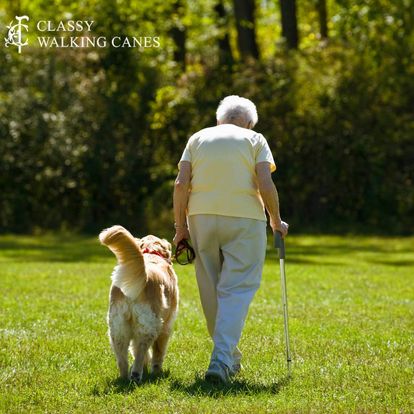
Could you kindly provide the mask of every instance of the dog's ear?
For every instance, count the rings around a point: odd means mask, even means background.
[[[165,239],[158,239],[158,241],[156,242],[161,248],[163,252],[162,252],[165,258],[166,257],[167,259],[171,259],[172,253],[172,248],[170,243]]]
[[[170,252],[172,251],[172,248],[171,243],[167,242],[169,241],[165,239],[162,239],[163,242],[166,249]]]

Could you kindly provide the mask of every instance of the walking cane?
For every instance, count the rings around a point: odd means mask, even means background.
[[[288,315],[287,292],[285,270],[285,244],[280,232],[276,231],[274,237],[274,244],[277,249],[279,249],[280,269],[281,282],[282,296],[282,300],[284,320],[284,329],[286,348],[286,355],[288,371],[288,375],[291,376],[291,358],[290,347],[289,334]]]

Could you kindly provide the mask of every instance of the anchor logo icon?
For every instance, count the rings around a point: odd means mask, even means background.
[[[13,45],[18,47],[18,52],[21,53],[21,47],[28,45],[28,41],[22,43],[22,30],[28,31],[28,26],[21,21],[29,21],[29,16],[16,16],[17,23],[13,25],[13,21],[6,27],[9,29],[7,34],[7,38],[5,38],[5,46]]]

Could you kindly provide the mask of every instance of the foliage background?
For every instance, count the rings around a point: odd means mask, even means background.
[[[31,32],[30,45],[19,55],[14,48],[0,48],[0,232],[34,232],[40,229],[67,229],[92,232],[114,223],[123,224],[135,232],[169,234],[172,230],[172,188],[177,169],[176,165],[188,137],[197,130],[214,124],[216,104],[226,95],[237,94],[251,98],[258,106],[259,122],[256,129],[267,137],[278,165],[275,181],[280,193],[282,216],[297,229],[324,231],[353,231],[409,234],[414,231],[414,60],[414,5],[412,0],[331,0],[327,1],[329,38],[320,38],[315,0],[298,2],[297,13],[300,43],[298,49],[289,49],[282,38],[279,5],[275,0],[256,1],[256,35],[260,53],[258,59],[246,58],[239,53],[232,2],[159,0],[153,1],[122,0],[114,1],[22,0],[2,3],[0,7],[0,25],[2,37],[7,33],[6,25],[17,15],[28,14],[31,20],[94,20],[96,35],[161,36],[160,49],[46,49],[37,47]],[[225,66],[220,59],[219,41],[225,32],[229,36],[232,61]],[[185,61],[178,61],[173,31],[185,33]],[[226,20],[219,19],[215,11],[218,2],[224,5]]]

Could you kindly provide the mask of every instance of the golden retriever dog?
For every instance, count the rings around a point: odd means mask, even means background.
[[[117,225],[104,230],[99,235],[100,242],[108,247],[116,256],[118,263],[112,274],[112,285],[110,290],[108,318],[109,334],[111,346],[115,355],[121,378],[128,379],[128,351],[129,345],[134,358],[130,373],[130,379],[138,383],[142,382],[143,368],[151,363],[151,371],[156,374],[162,372],[162,366],[173,324],[177,313],[179,296],[177,278],[171,263],[171,244],[166,240],[149,235],[139,239],[135,238],[122,226]]]

